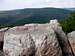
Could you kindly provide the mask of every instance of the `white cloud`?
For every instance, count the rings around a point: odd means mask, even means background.
[[[0,0],[0,10],[5,10],[16,9],[20,8],[18,9],[23,8],[30,8],[35,7],[33,8],[41,7],[39,8],[44,7],[51,7],[64,8],[70,8],[75,7],[75,0]]]
[[[61,8],[70,8],[75,7],[75,0],[58,0],[50,4],[51,6]]]

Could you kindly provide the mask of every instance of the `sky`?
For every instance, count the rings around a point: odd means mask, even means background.
[[[49,7],[62,8],[75,8],[75,0],[0,0],[0,10],[10,10],[17,9],[30,8],[38,8]]]

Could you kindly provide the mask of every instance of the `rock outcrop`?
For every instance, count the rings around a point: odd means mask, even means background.
[[[69,41],[73,51],[73,52],[75,56],[75,31],[72,32],[67,34]]]
[[[3,45],[4,55],[7,56],[74,56],[73,51],[66,35],[63,31],[61,26],[60,25],[57,20],[51,20],[50,23],[42,24],[27,24],[23,26],[18,26],[8,29],[9,30],[5,32],[4,37],[4,47]]]
[[[60,45],[63,53],[63,56],[74,56],[73,51],[71,48],[69,41],[67,37],[67,36],[62,29],[62,28],[58,22],[57,20],[52,20],[51,19],[50,24],[52,28],[55,32]]]
[[[10,29],[5,33],[4,44],[4,48],[3,46],[4,50],[5,56],[62,56],[62,52],[57,39],[56,36],[56,34],[55,34],[53,29],[51,28],[49,24],[30,24],[23,26],[18,26]]]
[[[3,49],[3,45],[4,39],[4,33],[9,29],[7,28],[2,28],[4,29],[0,29],[0,50]]]

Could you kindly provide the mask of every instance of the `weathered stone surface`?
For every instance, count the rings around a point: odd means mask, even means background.
[[[7,56],[75,56],[74,53],[75,55],[75,49],[74,45],[75,47],[74,43],[75,45],[74,41],[75,43],[74,39],[75,35],[74,36],[75,32],[69,33],[68,35],[68,39],[67,36],[63,31],[62,28],[58,22],[57,20],[51,20],[50,23],[44,24],[27,24],[23,26],[17,26],[12,28],[5,32],[6,33],[2,35],[4,38],[4,47],[3,45],[4,55]]]
[[[75,56],[75,31],[74,31],[70,33],[67,34],[69,35],[67,35],[72,48],[74,54]]]
[[[4,34],[7,30],[9,28],[3,28],[1,29],[0,30],[0,51],[3,47],[3,43],[4,39]]]
[[[0,41],[3,41],[4,40],[4,36],[5,30],[6,32],[8,28],[3,28],[1,29],[0,30]]]
[[[3,49],[5,54],[5,56],[62,56],[62,51],[59,45],[58,41],[56,37],[56,35],[54,31],[51,27],[50,24],[26,24],[28,25],[14,27],[10,29],[5,33],[4,38],[4,45]]]
[[[61,47],[62,51],[64,56],[74,56],[73,52],[72,51],[74,50],[72,50],[69,42],[67,36],[63,31],[61,26],[60,25],[57,20],[52,20],[51,19],[50,24],[52,28],[55,32],[57,36],[57,38]]]
[[[2,50],[0,50],[0,56],[4,56],[4,54]]]

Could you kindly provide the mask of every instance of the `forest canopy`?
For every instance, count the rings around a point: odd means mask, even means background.
[[[66,18],[68,19],[63,20],[60,22],[63,29],[66,33],[73,31],[75,31],[75,12],[72,12],[69,17]]]

